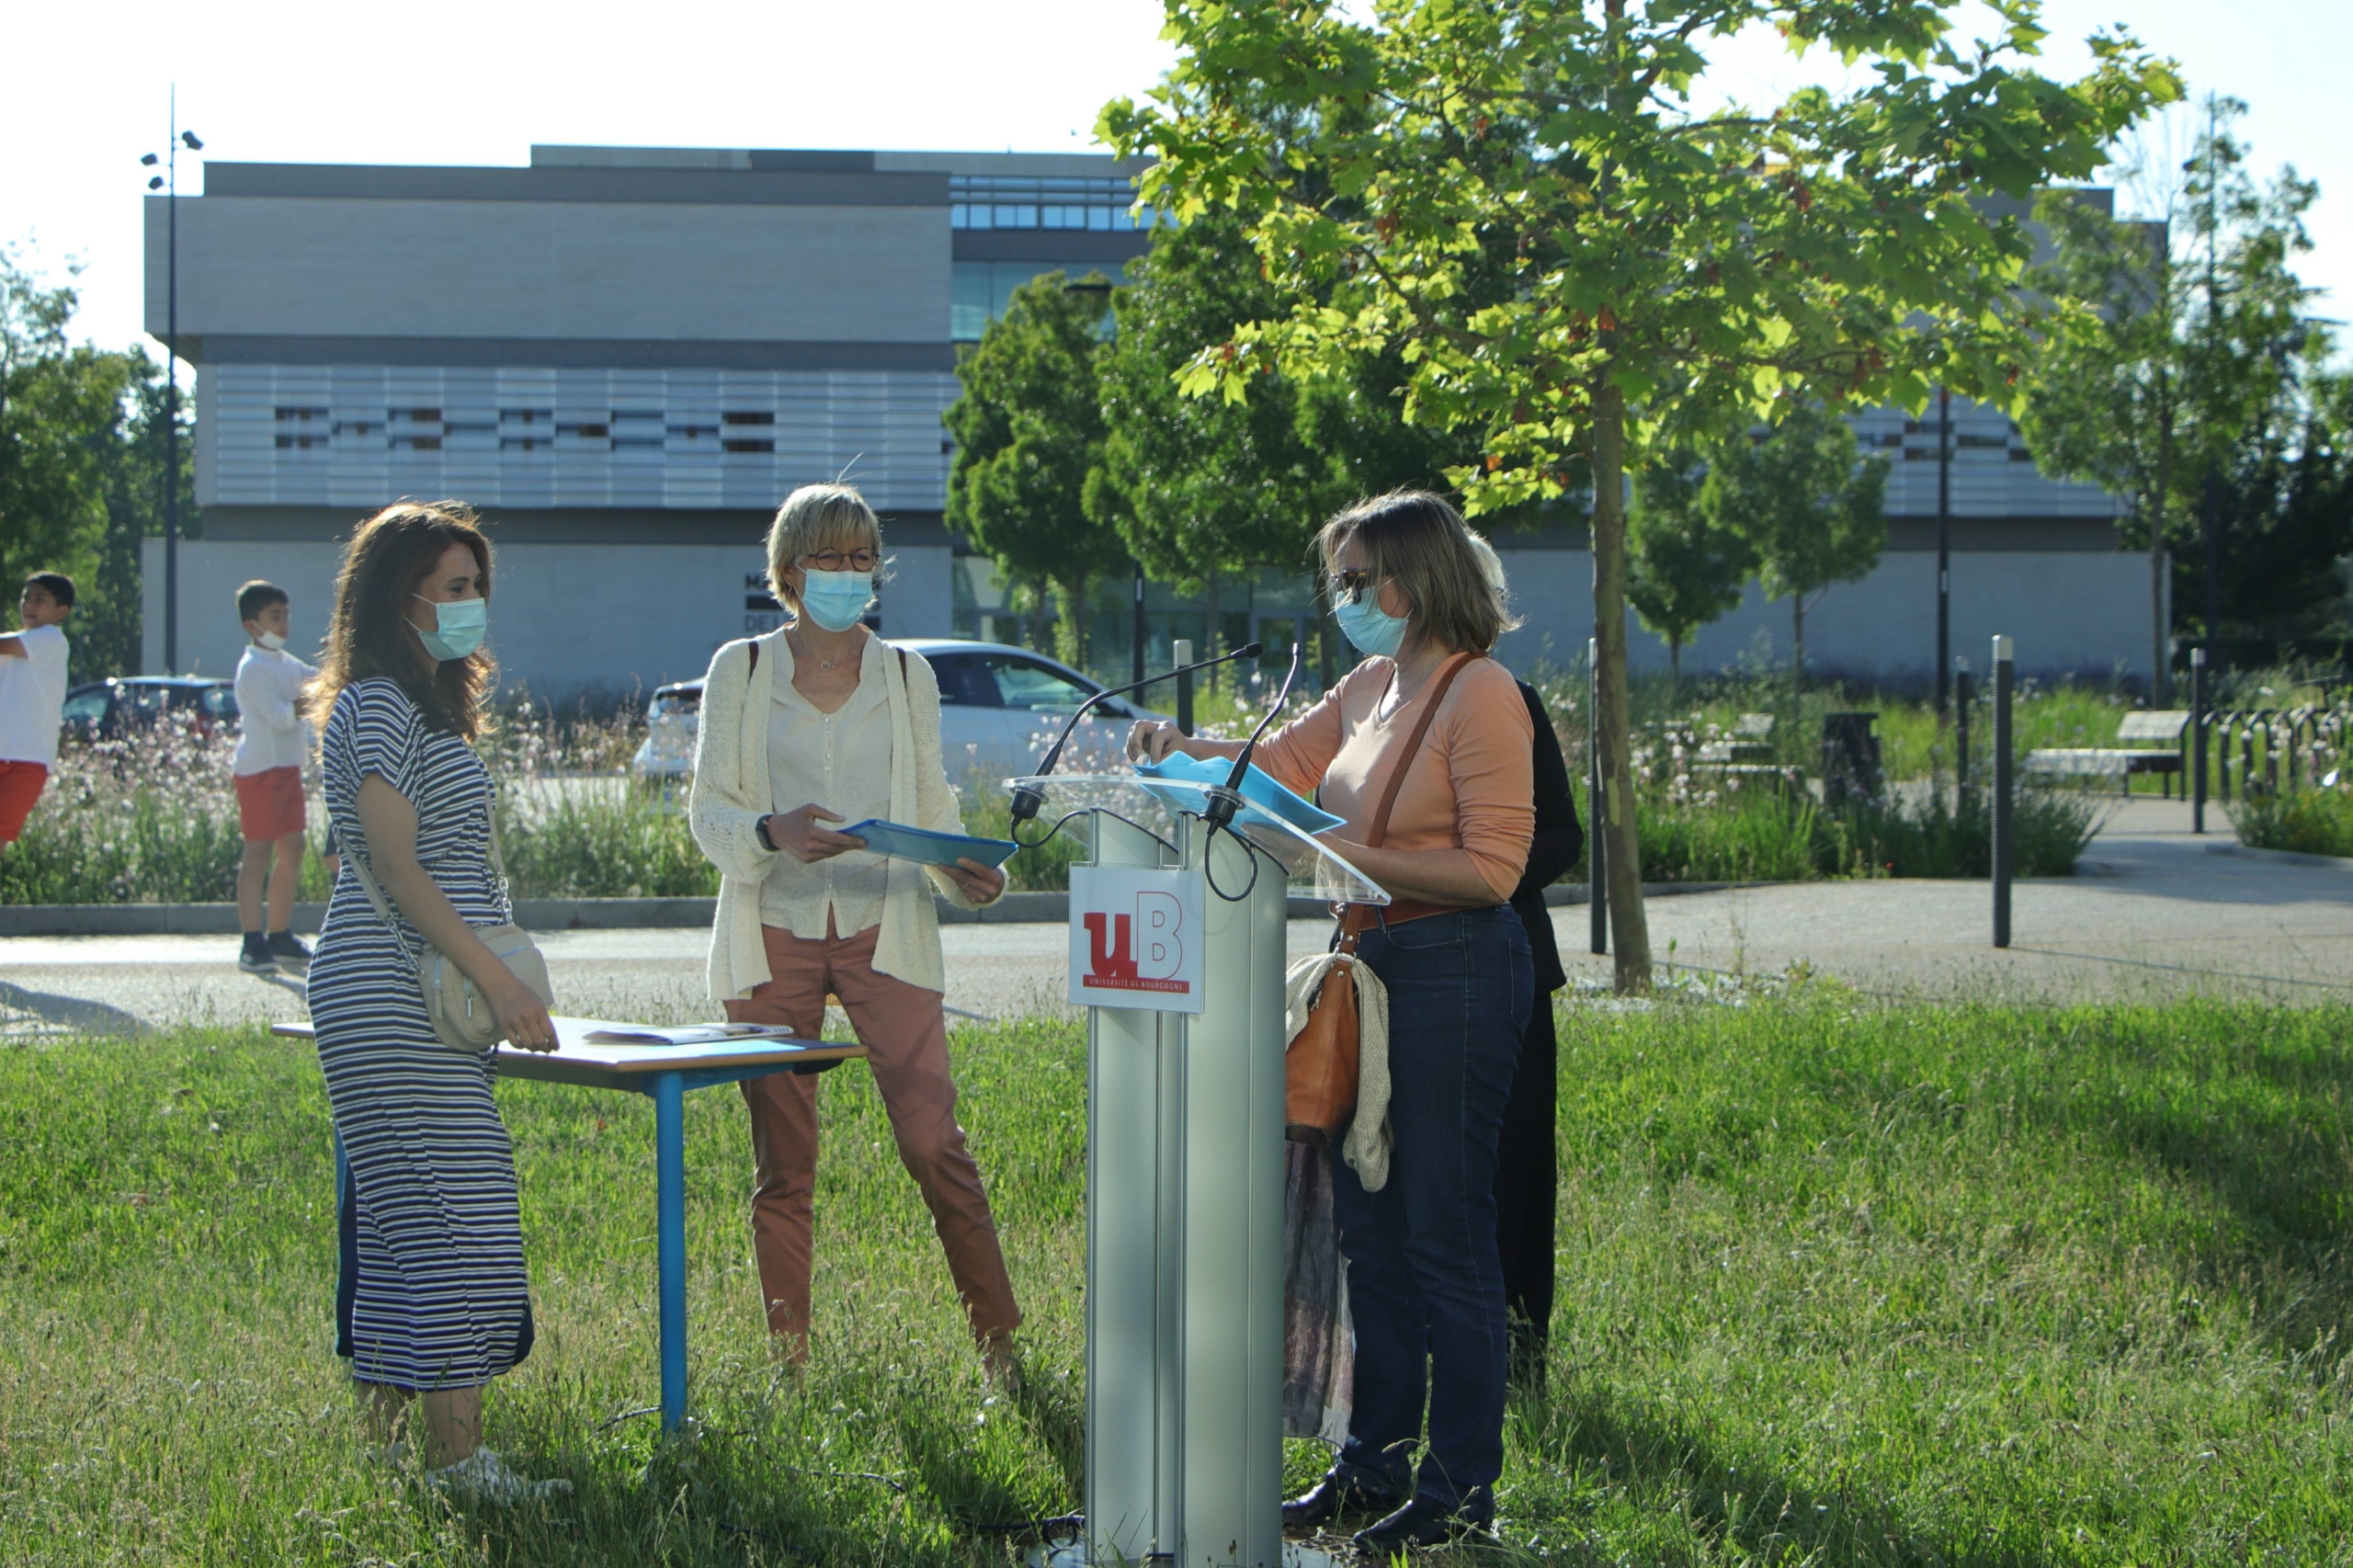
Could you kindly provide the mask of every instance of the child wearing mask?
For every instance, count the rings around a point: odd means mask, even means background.
[[[249,973],[273,973],[281,963],[307,966],[311,951],[289,928],[307,832],[301,768],[309,731],[300,710],[304,689],[317,670],[285,650],[290,625],[290,597],[276,584],[256,579],[239,588],[236,608],[249,641],[233,678],[242,728],[233,765],[244,843],[236,887],[243,938],[237,967]]]

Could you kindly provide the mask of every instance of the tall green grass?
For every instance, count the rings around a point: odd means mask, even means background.
[[[2337,857],[2353,857],[2353,791],[2331,787],[2258,794],[2233,801],[2225,809],[2241,842],[2252,847]]]
[[[1740,1007],[1561,1013],[1559,1291],[1550,1384],[1515,1402],[1507,1431],[1502,1562],[1861,1565],[2341,1562],[2353,1528],[2347,1319],[2353,1309],[2353,1012],[2194,1006],[2058,1010],[1875,1009],[1806,993]],[[333,1223],[326,1109],[309,1048],[239,1031],[0,1049],[0,1562],[17,1563],[996,1565],[1024,1521],[1075,1507],[1080,1486],[1085,1073],[1075,1028],[1029,1023],[956,1033],[961,1110],[987,1177],[1024,1310],[1033,1377],[1018,1401],[986,1393],[926,1218],[862,1067],[824,1079],[814,1363],[798,1381],[769,1360],[743,1220],[750,1162],[741,1102],[725,1089],[688,1097],[688,1189],[697,1443],[665,1448],[641,1410],[655,1402],[650,1107],[637,1097],[519,1082],[499,1091],[517,1147],[540,1346],[487,1400],[488,1440],[533,1472],[573,1479],[577,1494],[551,1507],[454,1511],[406,1470],[367,1464],[332,1345]],[[1321,1450],[1293,1444],[1289,1480],[1312,1476]]]

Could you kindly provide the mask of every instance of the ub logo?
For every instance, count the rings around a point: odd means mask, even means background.
[[[1146,890],[1136,892],[1134,913],[1090,910],[1081,915],[1087,936],[1088,963],[1081,983],[1088,988],[1176,992],[1189,991],[1189,983],[1179,977],[1185,960],[1184,906],[1177,898],[1166,892]]]

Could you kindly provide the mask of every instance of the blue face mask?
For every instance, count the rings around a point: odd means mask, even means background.
[[[442,602],[425,600],[422,595],[411,596],[435,605],[438,631],[417,632],[425,650],[438,662],[466,658],[481,645],[486,633],[487,600],[479,597]]]
[[[825,571],[810,568],[805,573],[805,580],[800,593],[801,608],[817,626],[830,632],[844,632],[859,622],[873,598],[872,574],[849,571]]]
[[[1381,610],[1376,601],[1377,588],[1368,585],[1354,600],[1336,604],[1333,612],[1344,634],[1359,652],[1370,656],[1394,657],[1401,646],[1408,625],[1407,619],[1392,616]]]

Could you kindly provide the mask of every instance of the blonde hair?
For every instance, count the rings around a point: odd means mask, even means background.
[[[1316,545],[1326,571],[1336,570],[1340,551],[1352,540],[1361,544],[1373,582],[1393,580],[1409,598],[1409,620],[1421,635],[1452,651],[1488,653],[1498,637],[1521,624],[1510,611],[1501,561],[1446,499],[1426,491],[1404,490],[1361,502],[1331,518],[1317,534]]]
[[[808,555],[828,548],[847,552],[862,546],[873,549],[879,561],[873,578],[879,585],[885,578],[880,518],[856,488],[836,483],[804,485],[793,492],[778,510],[767,536],[767,582],[771,595],[797,618],[801,611],[797,597],[791,594],[784,580],[785,573]]]

